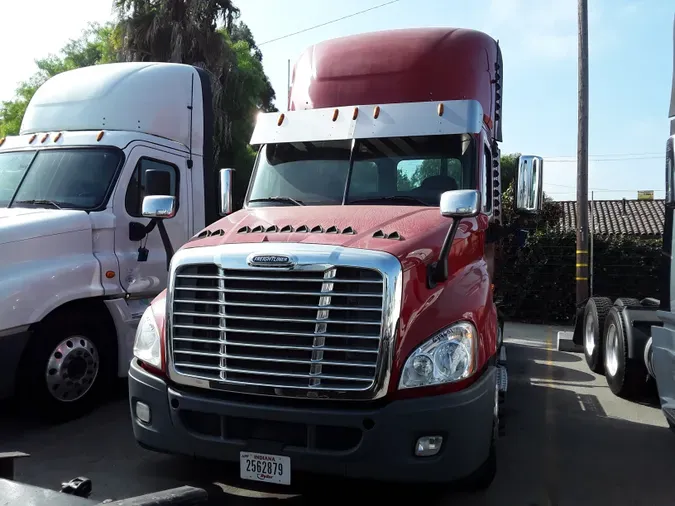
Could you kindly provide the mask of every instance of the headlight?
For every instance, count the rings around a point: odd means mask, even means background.
[[[421,345],[409,356],[403,368],[399,385],[399,389],[403,389],[435,385],[454,382],[467,378],[473,374],[476,368],[477,342],[477,333],[475,328],[470,322],[460,322],[443,329]]]
[[[162,367],[160,337],[159,333],[151,305],[145,311],[137,327],[133,351],[134,356],[140,360],[159,369]]]

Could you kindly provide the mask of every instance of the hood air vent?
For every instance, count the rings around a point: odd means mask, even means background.
[[[395,231],[388,234],[385,233],[381,230],[377,230],[379,231],[374,232],[372,236],[374,238],[386,239],[393,240],[403,240],[403,237],[398,233],[400,232]]]
[[[212,231],[207,229],[205,229],[193,237],[191,240],[197,240],[215,236],[223,236],[224,234],[224,230],[222,229],[217,229]]]
[[[276,225],[265,227],[262,225],[257,225],[254,227],[244,226],[237,230],[237,234],[260,233],[294,233],[332,234],[355,235],[356,231],[350,225],[341,231],[337,226],[333,225],[325,229],[321,225],[317,225],[310,228],[308,225],[302,225],[295,229],[290,225],[286,225],[280,228]],[[224,231],[220,230],[209,234],[207,230],[203,232],[197,237],[201,238],[216,234],[216,232],[221,232],[217,235],[223,235]],[[398,239],[400,238],[396,231],[388,236],[382,235],[383,238]]]

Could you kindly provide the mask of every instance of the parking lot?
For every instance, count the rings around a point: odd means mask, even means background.
[[[92,479],[95,499],[117,499],[187,484],[215,484],[222,492],[217,504],[244,505],[275,503],[292,505],[357,501],[376,496],[380,501],[420,500],[420,493],[428,497],[426,504],[534,506],[591,505],[670,504],[675,496],[675,435],[670,432],[653,395],[634,403],[618,399],[607,388],[604,378],[589,374],[582,356],[553,350],[558,327],[508,324],[505,331],[508,349],[509,387],[506,411],[506,436],[500,440],[498,477],[488,492],[478,495],[449,491],[431,491],[421,487],[399,487],[305,476],[295,477],[292,489],[266,488],[238,480],[238,466],[226,466],[151,453],[136,446],[132,433],[123,387],[116,399],[85,418],[56,427],[45,427],[34,421],[19,420],[11,411],[2,413],[0,451],[24,451],[32,456],[17,463],[17,480],[49,488],[58,488],[61,482],[81,475]]]

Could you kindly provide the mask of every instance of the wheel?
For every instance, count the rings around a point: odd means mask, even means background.
[[[608,314],[605,322],[604,343],[604,366],[606,379],[611,391],[616,395],[622,397],[628,397],[633,394],[645,383],[646,372],[642,363],[628,359],[628,346],[625,326],[618,307],[613,307]]]
[[[583,325],[583,341],[584,353],[586,361],[590,370],[601,375],[603,371],[602,348],[602,333],[604,326],[604,322],[608,312],[612,306],[611,300],[606,297],[593,297],[588,300],[584,310]]]
[[[54,422],[60,422],[78,418],[93,408],[106,396],[116,375],[116,350],[114,333],[94,321],[88,320],[81,314],[70,314],[65,317],[43,322],[35,330],[21,361],[18,378],[18,391],[19,403],[26,409],[44,419]]]

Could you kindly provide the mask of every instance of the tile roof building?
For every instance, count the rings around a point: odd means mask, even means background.
[[[597,200],[589,203],[589,218],[594,234],[606,236],[627,235],[639,236],[646,238],[659,238],[663,235],[665,206],[663,199],[655,200],[624,200]],[[576,201],[557,201],[562,208],[562,213],[559,223],[559,231],[563,232],[574,231],[576,227]]]

